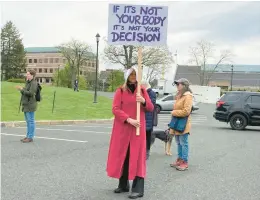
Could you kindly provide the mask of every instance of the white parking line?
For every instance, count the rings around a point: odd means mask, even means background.
[[[90,133],[105,134],[110,134],[110,132],[100,132],[94,131],[78,130],[73,130],[61,129],[45,128],[36,128],[36,130],[41,130],[54,131],[58,131],[71,132],[75,132]],[[15,128],[21,129],[25,129],[28,127],[12,127]]]
[[[101,125],[79,125],[73,124],[75,125],[54,125],[52,126],[61,127],[76,127],[74,126],[79,127],[93,128],[97,128],[101,127],[107,129],[111,129],[112,127],[111,126],[105,127]]]
[[[52,140],[64,141],[69,142],[85,143],[89,142],[88,141],[74,140],[65,139],[57,138],[53,138],[45,137],[35,136],[35,138],[43,139]],[[5,133],[1,133],[1,135],[9,136],[20,137],[24,137],[24,135],[10,134]]]
[[[201,119],[203,118],[197,119],[195,119],[191,118],[191,121],[206,121],[208,119]],[[167,119],[165,118],[163,119],[158,119],[161,121],[167,121],[165,120],[170,121],[171,119],[172,118]]]

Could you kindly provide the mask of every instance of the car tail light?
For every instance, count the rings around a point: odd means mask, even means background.
[[[226,102],[222,101],[217,101],[216,105],[217,107],[218,108],[224,104]]]

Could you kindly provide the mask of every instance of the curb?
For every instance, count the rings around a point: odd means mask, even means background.
[[[42,120],[36,121],[36,125],[65,125],[78,124],[95,123],[110,123],[112,122],[114,118],[110,118],[112,119],[105,119],[81,120]],[[10,121],[6,122],[0,122],[1,123],[1,127],[13,127],[26,126],[26,122],[24,121]]]

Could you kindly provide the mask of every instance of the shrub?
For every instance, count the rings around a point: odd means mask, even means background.
[[[8,79],[7,82],[21,83],[25,83],[25,79],[19,78],[10,78],[12,79]]]
[[[85,77],[84,76],[80,76],[79,78],[79,82],[78,85],[79,89],[84,90],[88,89],[87,88],[87,82]]]

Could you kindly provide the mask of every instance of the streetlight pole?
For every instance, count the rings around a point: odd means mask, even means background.
[[[231,66],[231,85],[230,89],[232,92],[233,80],[233,70],[234,66],[232,64]]]
[[[97,103],[97,86],[98,80],[97,82],[98,75],[97,77],[98,73],[98,63],[99,65],[98,60],[98,53],[99,41],[100,35],[97,33],[95,37],[96,37],[97,48],[96,59],[96,72],[95,87],[94,102],[95,103]]]
[[[113,81],[113,74],[114,74],[112,69],[112,92],[114,92],[113,83],[114,79]]]

